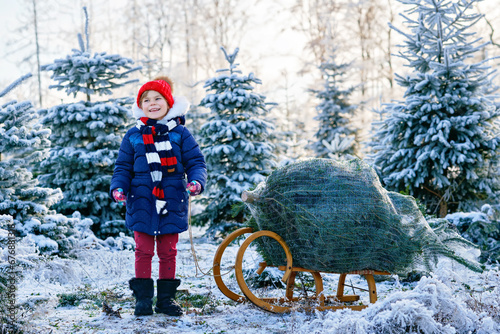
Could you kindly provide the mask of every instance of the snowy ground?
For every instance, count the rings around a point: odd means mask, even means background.
[[[421,279],[418,283],[401,283],[394,278],[377,284],[379,301],[362,311],[343,310],[307,313],[298,311],[287,314],[270,314],[248,303],[239,304],[230,300],[220,292],[211,276],[196,275],[196,269],[191,253],[188,233],[183,233],[180,238],[177,271],[177,275],[182,281],[180,289],[185,291],[184,302],[193,304],[182,317],[172,317],[160,314],[138,317],[133,316],[133,301],[127,282],[133,276],[134,255],[132,251],[80,250],[77,259],[53,259],[38,263],[36,267],[26,270],[18,292],[18,301],[30,310],[21,315],[27,324],[25,332],[32,333],[277,333],[402,333],[414,331],[424,333],[500,333],[500,270],[493,269],[477,274],[447,262],[441,263],[434,277]],[[203,238],[203,230],[194,229],[194,242],[201,268],[206,271],[211,267],[217,244]],[[120,308],[121,318],[108,316],[101,311],[100,302],[105,296],[114,310]],[[227,268],[233,265],[238,246],[232,244],[224,254],[222,267]],[[324,275],[325,292],[335,294],[337,275]],[[223,279],[231,290],[239,293],[235,278],[228,275]],[[348,282],[361,286],[365,282],[361,277],[353,276]],[[159,270],[155,256],[153,271],[153,279]],[[368,303],[366,294],[361,294],[364,304]],[[76,306],[61,306],[61,303],[72,304]]]

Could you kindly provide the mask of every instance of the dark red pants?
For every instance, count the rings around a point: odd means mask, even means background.
[[[136,278],[151,278],[151,269],[152,259],[154,255],[155,241],[156,239],[156,249],[159,260],[159,279],[174,279],[175,277],[177,249],[176,245],[178,241],[178,234],[167,234],[156,236],[152,236],[145,233],[135,231],[134,234],[136,244],[135,253],[135,270]]]

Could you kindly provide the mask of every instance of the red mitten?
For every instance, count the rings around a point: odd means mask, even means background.
[[[114,199],[117,203],[122,205],[122,206],[126,204],[126,197],[123,191],[123,189],[119,188],[112,190],[112,195]]]
[[[196,181],[191,181],[187,186],[186,192],[187,191],[189,195],[194,196],[199,195],[201,192],[202,188],[200,183]]]

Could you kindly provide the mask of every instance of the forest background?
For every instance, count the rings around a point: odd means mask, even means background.
[[[337,63],[354,61],[345,82],[346,86],[363,84],[350,96],[353,104],[362,103],[354,121],[361,130],[361,143],[367,140],[372,121],[379,116],[373,111],[393,99],[400,99],[405,91],[395,83],[395,73],[407,73],[403,67],[404,61],[396,56],[401,36],[389,28],[389,22],[401,28],[403,5],[397,1],[355,0],[332,1],[316,0],[277,0],[273,1],[199,0],[96,1],[30,0],[10,1],[0,0],[0,22],[3,32],[0,38],[0,86],[5,87],[23,74],[32,73],[37,76],[37,68],[69,53],[71,49],[78,48],[77,34],[84,32],[85,18],[81,7],[87,6],[90,18],[89,27],[91,49],[95,52],[105,52],[131,58],[144,69],[131,75],[143,82],[161,73],[170,75],[176,83],[177,94],[187,96],[192,104],[198,104],[204,95],[203,83],[219,69],[225,67],[225,58],[219,47],[224,46],[230,53],[239,46],[238,62],[243,73],[253,72],[263,83],[256,90],[267,97],[267,101],[278,103],[272,112],[279,119],[278,130],[299,131],[301,135],[297,140],[311,140],[317,125],[312,119],[316,114],[317,99],[307,90],[319,87],[323,80],[317,67],[329,57],[333,46],[337,49]],[[14,93],[17,100],[31,100],[37,108],[72,102],[81,99],[47,87],[54,83],[49,77],[51,73],[41,71],[39,80],[30,80]],[[476,4],[476,10],[486,16],[472,28],[483,41],[492,41],[478,57],[485,58],[500,55],[500,10],[495,1],[487,0]],[[135,96],[139,83],[113,91],[116,96]],[[500,60],[496,59],[488,64],[497,69]],[[500,83],[500,78],[494,78],[495,83]]]

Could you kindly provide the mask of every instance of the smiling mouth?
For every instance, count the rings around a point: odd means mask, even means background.
[[[156,112],[161,110],[156,108],[154,109],[150,109],[149,112]]]

